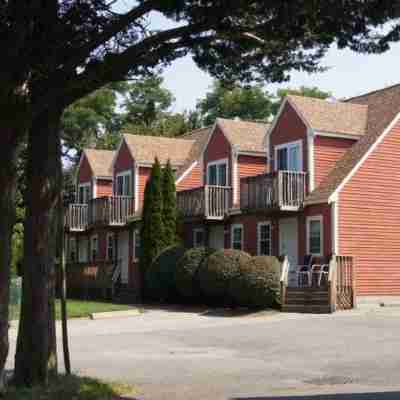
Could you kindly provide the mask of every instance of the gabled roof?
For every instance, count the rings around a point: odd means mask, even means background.
[[[101,177],[108,178],[112,177],[112,164],[115,152],[113,151],[106,150],[88,149],[84,149],[83,153],[86,157],[90,166],[94,177]]]
[[[123,138],[127,145],[132,156],[136,162],[144,164],[152,164],[155,158],[157,157],[161,164],[165,164],[169,159],[173,167],[180,167],[185,163],[195,142],[194,140],[186,139],[169,138],[153,136],[148,136],[128,134],[123,134]]]
[[[356,104],[348,102],[332,101],[300,96],[290,95],[287,97],[290,103],[293,104],[296,110],[307,123],[310,128],[316,131],[361,136],[365,134],[367,130],[368,104]]]
[[[247,152],[261,152],[265,153],[265,149],[263,145],[264,138],[270,125],[266,123],[249,121],[218,118],[217,120],[217,124],[222,130],[228,141],[240,151]]]
[[[328,201],[330,196],[339,188],[341,184],[368,152],[400,112],[400,85],[396,85],[347,100],[347,104],[368,106],[368,116],[366,133],[351,147],[347,151],[342,158],[338,161],[333,169],[315,190],[308,197],[307,201],[312,202],[323,202]]]

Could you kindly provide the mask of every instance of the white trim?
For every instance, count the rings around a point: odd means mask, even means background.
[[[300,164],[300,171],[304,171],[303,156],[303,139],[293,141],[289,142],[280,144],[275,146],[274,149],[274,170],[277,171],[278,169],[278,158],[277,156],[278,150],[285,148],[289,149],[290,147],[294,147],[299,146],[300,149],[299,154],[300,160],[299,158]],[[289,151],[287,155],[288,157],[288,162],[289,160]]]
[[[98,178],[94,177],[92,179],[92,193],[93,199],[97,198],[97,179]]]
[[[138,234],[140,238],[140,229],[134,229],[133,234],[133,252],[132,250],[133,256],[133,262],[137,262],[139,261],[139,257],[137,257],[136,250],[136,246],[137,236]]]
[[[234,249],[233,242],[234,244],[234,230],[240,228],[241,230],[241,250],[244,250],[244,229],[243,224],[232,224],[231,227],[231,248]]]
[[[267,255],[272,255],[272,223],[269,219],[269,221],[265,221],[259,222],[257,224],[257,255],[261,256],[261,227],[265,226],[269,226],[270,228],[269,243],[270,241],[270,254]]]
[[[205,229],[203,228],[196,228],[194,229],[193,230],[193,247],[195,248],[200,247],[204,247],[205,245]],[[204,233],[203,234],[203,244],[201,246],[197,246],[196,239],[196,234],[200,232]]]
[[[106,236],[106,260],[109,261],[113,261],[113,260],[115,257],[115,236],[113,232],[108,232]],[[110,236],[112,239],[113,256],[110,260],[108,252],[109,246],[109,240]]]
[[[129,176],[130,178],[130,184],[129,186],[130,190],[130,194],[126,195],[128,196],[132,196],[132,193],[134,189],[132,183],[132,170],[130,169],[128,170],[121,171],[117,173],[116,172],[115,178],[116,190],[113,194],[118,195],[117,190],[118,192],[118,178],[121,177]],[[124,185],[125,181],[124,179],[123,181],[123,185]],[[123,192],[125,191],[124,188],[123,186]]]
[[[238,150],[237,153],[238,155],[249,156],[258,157],[262,157],[266,158],[267,156],[265,151],[244,151]]]
[[[331,204],[331,212],[332,240],[332,254],[339,254],[339,209],[338,200],[337,200]]]
[[[214,165],[218,167],[219,165],[226,165],[226,186],[229,186],[229,159],[227,158],[223,158],[225,159],[220,159],[208,162],[206,168],[206,184],[209,184],[209,167]],[[217,182],[218,180],[218,168],[217,169]]]
[[[323,216],[321,215],[316,215],[314,216],[310,216],[306,217],[306,244],[307,254],[311,254],[317,257],[322,257],[324,253],[324,247],[323,249],[324,240],[323,229],[324,231],[323,220]],[[320,253],[311,253],[310,248],[310,222],[313,222],[311,221],[316,221],[320,222]]]
[[[333,200],[348,182],[355,174],[369,156],[391,131],[395,125],[399,122],[400,118],[400,114],[399,112],[389,125],[373,144],[359,161],[336,189],[329,198],[328,202],[330,203],[335,200]]]
[[[232,162],[232,177],[233,197],[233,204],[238,204],[239,202],[238,172],[238,152],[236,146],[231,146],[232,152],[231,156]],[[226,183],[229,185],[229,182]]]
[[[190,165],[178,179],[176,179],[175,184],[178,185],[180,184],[183,179],[187,177],[198,164],[198,161],[196,160]]]
[[[135,162],[134,167],[134,202],[135,212],[138,212],[139,210],[139,167],[138,167]]]
[[[314,132],[311,130],[307,130],[307,143],[308,165],[308,170],[309,188],[309,192],[313,191],[315,187],[315,160],[314,139]]]
[[[340,133],[324,131],[315,131],[315,135],[318,136],[326,137],[339,138],[353,140],[357,141],[358,140],[362,137],[362,135],[358,135],[345,133]]]

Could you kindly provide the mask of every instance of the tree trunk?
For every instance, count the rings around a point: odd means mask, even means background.
[[[8,354],[9,348],[8,330],[9,328],[9,296],[10,276],[11,254],[11,245],[13,228],[15,220],[15,201],[17,176],[16,163],[18,152],[18,147],[13,137],[7,144],[7,135],[3,134],[0,141],[0,219],[0,393],[3,389],[4,379],[4,369]]]
[[[56,278],[54,262],[56,253],[58,230],[58,209],[59,205],[62,179],[61,166],[61,149],[59,131],[59,126],[61,114],[59,110],[49,110],[34,118],[29,133],[28,150],[26,202],[26,212],[24,244],[24,269],[22,291],[22,302],[15,363],[15,384],[30,386],[34,384],[47,385],[50,376],[57,374],[57,363],[55,321],[55,288]]]

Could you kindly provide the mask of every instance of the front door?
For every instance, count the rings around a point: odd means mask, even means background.
[[[129,278],[129,231],[123,231],[118,234],[118,258],[121,263],[121,284],[128,284]]]
[[[217,226],[213,226],[209,228],[209,247],[215,249],[223,249],[225,246],[224,226],[219,225]]]
[[[297,279],[295,272],[297,268],[298,264],[298,223],[296,218],[289,218],[287,219],[281,219],[279,222],[279,249],[280,255],[284,255],[288,256],[289,261],[290,265],[289,274],[289,285],[292,286],[296,285]]]

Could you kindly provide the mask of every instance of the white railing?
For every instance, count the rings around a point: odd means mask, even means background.
[[[66,220],[66,224],[68,228],[72,231],[83,231],[87,229],[88,225],[88,204],[70,204],[67,211]]]
[[[300,207],[303,203],[305,198],[306,186],[306,173],[302,172],[292,171],[279,171],[278,176],[279,204],[281,208],[296,208]]]
[[[135,214],[134,205],[134,198],[129,196],[118,196],[114,197],[108,197],[109,209],[109,225],[122,225],[126,224],[129,218]]]

